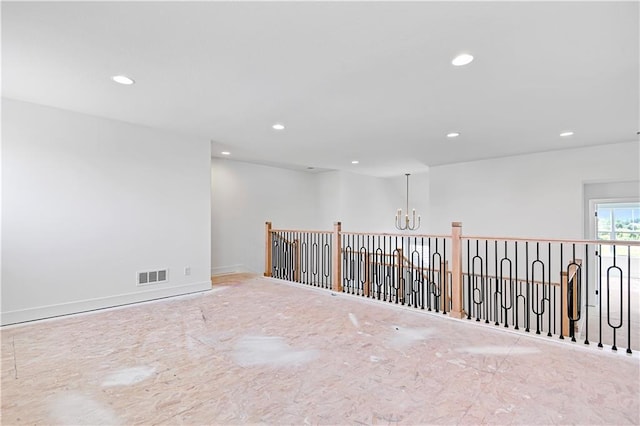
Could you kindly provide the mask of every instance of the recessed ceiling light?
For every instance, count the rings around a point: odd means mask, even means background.
[[[473,61],[474,57],[472,55],[465,53],[464,53],[457,56],[452,60],[452,64],[455,66],[463,66],[468,64]]]
[[[227,151],[223,151],[222,150],[221,155],[223,155],[227,156],[231,154],[231,153]]]
[[[564,137],[568,137],[574,135],[574,132],[570,131],[567,131],[559,134],[561,135],[559,136]]]
[[[456,132],[452,132],[445,135],[449,138],[454,138],[460,136],[460,133]]]
[[[135,83],[136,82],[132,79],[126,76],[122,75],[116,75],[111,77],[112,80],[120,84],[127,85],[131,85]]]
[[[359,164],[359,161],[358,160],[354,160],[350,162],[353,164]]]
[[[285,126],[284,125],[280,123],[277,123],[273,125],[272,128],[276,130],[284,130],[285,128]]]

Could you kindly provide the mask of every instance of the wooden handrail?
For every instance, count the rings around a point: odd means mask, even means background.
[[[555,286],[560,286],[560,282],[545,282],[538,280],[529,280],[525,278],[516,277],[511,280],[522,283],[527,283],[540,285],[547,284]],[[496,275],[488,275],[472,274],[467,272],[463,272],[463,275],[469,276],[482,277],[490,278],[496,280],[500,279]],[[502,280],[509,280],[503,277]]]
[[[638,246],[640,246],[640,241],[605,240],[582,240],[544,239],[505,237],[474,236],[468,236],[466,235],[461,238],[464,240],[473,240],[496,241],[532,242],[541,243],[558,243],[577,244],[600,245]]]
[[[294,240],[293,242],[289,240],[283,236],[278,234],[273,231],[271,231],[274,236],[286,243],[290,245],[295,245],[297,240]]]
[[[452,235],[418,234],[404,234],[390,233],[378,232],[374,233],[368,232],[341,232],[340,235],[348,235],[383,236],[402,237],[415,238],[450,238]]]
[[[462,240],[510,241],[545,243],[559,243],[578,244],[601,245],[634,246],[640,246],[640,241],[603,240],[567,239],[542,238],[522,237],[486,236],[463,235]],[[340,235],[384,236],[416,238],[451,238],[451,235],[441,234],[403,234],[393,233],[349,232],[341,231]],[[331,235],[333,231],[321,230],[277,229],[273,229],[269,232],[292,232],[299,233],[322,234]]]
[[[421,270],[436,271],[440,271],[440,269],[436,269],[428,267],[421,267],[413,265],[412,263],[406,256],[402,255],[402,257],[407,265],[412,265],[412,269]],[[380,254],[373,252],[367,252],[367,256],[370,257],[382,256],[385,257],[391,257],[395,259],[398,255],[391,253],[393,254],[384,253]],[[385,266],[395,266],[398,264],[394,263],[378,262],[372,262],[376,264],[381,264]],[[343,249],[343,252],[350,253],[361,254],[361,251]],[[445,271],[450,274],[452,272],[449,270]]]
[[[301,233],[320,234],[324,234],[331,235],[332,233],[331,231],[313,230],[303,230],[283,229],[272,229],[271,232],[284,232]]]

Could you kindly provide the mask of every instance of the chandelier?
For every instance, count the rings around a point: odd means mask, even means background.
[[[419,228],[421,218],[419,214],[416,220],[416,210],[414,209],[412,210],[411,221],[409,214],[409,179],[410,173],[405,174],[406,178],[406,213],[403,218],[402,209],[398,209],[395,219],[395,225],[398,230],[415,230]]]

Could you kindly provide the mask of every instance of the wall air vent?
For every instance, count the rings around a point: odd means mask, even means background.
[[[141,286],[142,285],[148,285],[160,283],[168,281],[168,269],[163,269],[159,270],[147,271],[137,273],[137,285]]]

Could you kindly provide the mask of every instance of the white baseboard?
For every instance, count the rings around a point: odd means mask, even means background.
[[[144,290],[131,293],[92,299],[83,300],[11,311],[1,312],[1,326],[65,315],[113,307],[168,297],[182,295],[211,289],[211,281],[206,281],[177,286]]]
[[[219,267],[215,267],[211,268],[211,274],[212,276],[216,275],[220,275],[238,273],[256,273],[253,271],[241,264],[226,266]]]

